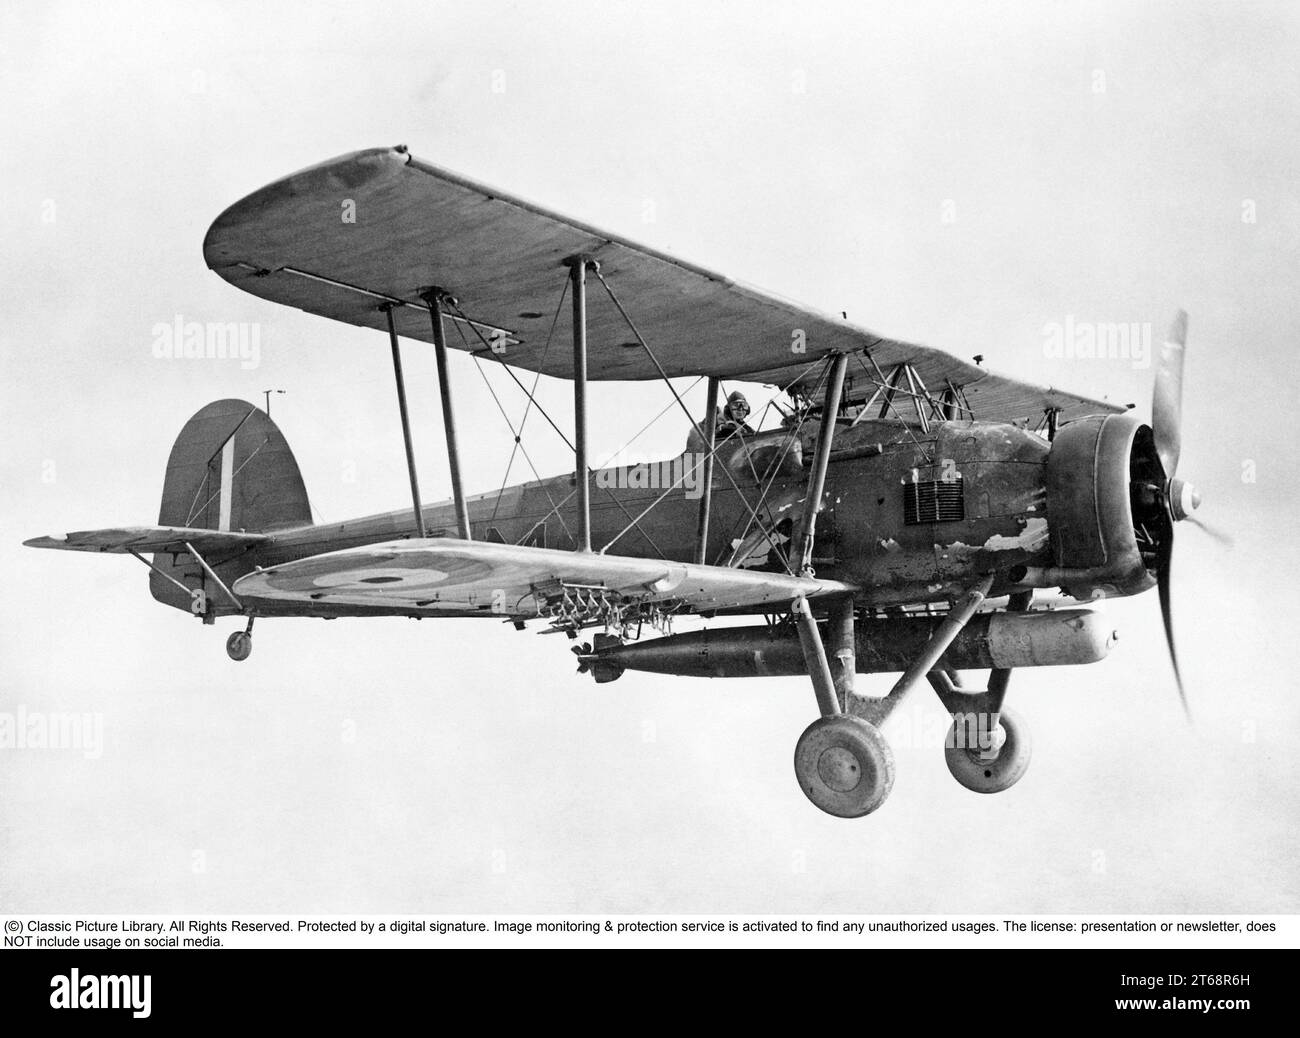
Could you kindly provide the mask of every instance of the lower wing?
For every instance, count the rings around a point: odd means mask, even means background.
[[[319,555],[250,573],[237,581],[233,591],[241,598],[338,605],[387,605],[424,610],[430,614],[478,612],[513,619],[548,618],[570,627],[636,614],[637,609],[697,613],[787,603],[796,598],[847,593],[853,588],[839,582],[767,572],[449,539],[400,540]]]

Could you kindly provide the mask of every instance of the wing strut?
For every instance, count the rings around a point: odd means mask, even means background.
[[[598,265],[592,265],[593,270],[616,308],[673,397],[701,439],[705,439],[705,434],[673,385],[671,380],[611,287],[601,273]],[[739,497],[752,519],[761,524],[761,520],[730,471],[729,467],[724,465],[722,471]],[[602,552],[614,543],[610,542]]]
[[[820,510],[837,417],[840,405],[849,356],[842,353],[833,357],[829,374],[818,436],[802,515],[798,574],[809,577],[813,575],[812,560],[816,519]]]
[[[399,342],[393,315],[393,304],[387,302],[382,308],[386,315],[393,362],[400,414],[417,535],[421,539],[426,538],[426,532],[412,442]]]
[[[695,563],[702,565],[708,562],[706,558],[711,507],[714,459],[716,447],[716,415],[719,392],[719,378],[711,375],[708,380],[705,415],[701,424],[705,434],[704,459],[702,475],[703,492],[699,506]]]
[[[577,482],[578,536],[577,551],[591,553],[590,492],[591,477],[587,454],[587,415],[586,400],[587,378],[587,338],[586,273],[588,269],[599,270],[597,263],[585,255],[569,257],[565,262],[569,267],[572,288],[573,368],[575,427],[574,447],[575,451],[575,478]]]
[[[472,541],[469,513],[461,479],[458,447],[447,361],[447,351],[443,313],[444,303],[455,306],[456,300],[437,287],[431,287],[421,295],[428,304],[434,342],[447,454],[453,493],[455,510],[460,538]]]

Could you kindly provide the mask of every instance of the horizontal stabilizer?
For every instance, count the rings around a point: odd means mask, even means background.
[[[387,605],[463,615],[474,611],[520,619],[537,617],[568,588],[615,595],[625,603],[668,605],[693,613],[787,603],[796,597],[848,592],[851,587],[838,582],[774,573],[503,544],[440,538],[400,540],[324,554],[249,573],[236,583],[233,591],[241,597],[340,605]]]
[[[61,536],[38,537],[24,541],[25,546],[72,551],[108,553],[179,553],[187,551],[186,542],[202,553],[241,550],[266,540],[267,535],[219,531],[198,528],[138,526],[72,532]]]

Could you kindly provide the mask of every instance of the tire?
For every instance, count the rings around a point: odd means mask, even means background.
[[[986,759],[978,745],[970,746],[964,731],[959,731],[959,722],[955,719],[945,743],[945,760],[950,772],[960,785],[977,793],[990,794],[1004,791],[1020,780],[1029,766],[1032,749],[1027,727],[1012,711],[1004,710],[1000,713],[999,728],[1004,737],[1002,745],[995,758]]]
[[[226,644],[226,650],[230,658],[235,661],[244,661],[250,657],[252,649],[252,637],[246,632],[239,631],[232,634],[228,637]]]
[[[878,729],[864,720],[848,715],[818,718],[806,729],[797,743],[794,758],[795,772],[801,788],[810,801],[821,810],[836,817],[853,818],[865,816],[881,806],[891,791],[895,773],[892,750]]]

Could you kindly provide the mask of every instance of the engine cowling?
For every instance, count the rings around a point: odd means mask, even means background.
[[[1012,576],[1028,586],[1058,586],[1071,596],[1081,599],[1134,595],[1156,584],[1149,570],[1149,551],[1145,556],[1138,540],[1142,533],[1135,521],[1135,487],[1145,485],[1155,455],[1150,429],[1128,413],[1084,418],[1061,427],[1055,436],[1045,469],[1049,534],[1053,566],[1045,570],[1028,570]]]

